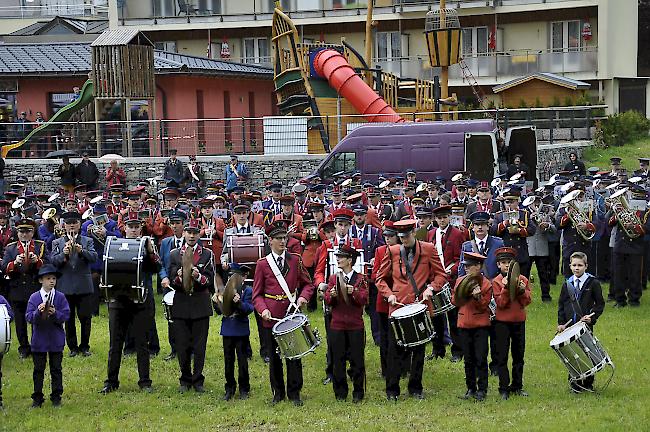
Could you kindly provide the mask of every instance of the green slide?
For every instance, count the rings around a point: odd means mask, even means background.
[[[2,146],[1,154],[3,158],[6,158],[8,152],[12,150],[20,147],[32,139],[42,135],[54,126],[59,126],[52,123],[65,122],[69,120],[73,114],[87,106],[94,98],[94,86],[92,80],[88,79],[84,84],[80,92],[79,97],[58,111],[48,121],[31,131],[24,139],[19,142]]]

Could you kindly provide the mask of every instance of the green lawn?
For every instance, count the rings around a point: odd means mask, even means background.
[[[360,405],[336,402],[331,387],[322,385],[326,347],[320,346],[315,354],[304,359],[304,407],[296,408],[287,401],[271,408],[269,401],[271,397],[267,367],[256,354],[250,368],[252,386],[251,399],[222,402],[224,380],[219,318],[212,318],[206,364],[206,392],[202,396],[192,392],[181,395],[177,392],[178,362],[164,362],[161,355],[152,360],[153,395],[138,392],[135,357],[131,356],[123,362],[120,390],[106,396],[98,394],[106,374],[108,327],[106,308],[102,308],[100,317],[93,320],[92,347],[93,355],[88,358],[64,358],[64,386],[63,408],[56,410],[47,402],[42,409],[30,410],[32,361],[18,359],[15,345],[3,361],[3,390],[6,409],[0,416],[0,430],[20,431],[43,430],[60,431],[87,430],[98,431],[243,430],[272,431],[305,430],[370,430],[374,431],[419,430],[498,430],[527,431],[615,430],[638,431],[650,428],[648,359],[650,355],[647,332],[650,308],[645,300],[640,308],[618,310],[607,307],[595,331],[617,367],[612,385],[602,394],[573,395],[567,389],[565,369],[549,346],[556,327],[556,305],[539,302],[539,288],[535,286],[533,303],[529,309],[526,360],[524,377],[528,398],[514,397],[504,403],[498,398],[496,378],[491,377],[488,400],[482,404],[457,398],[465,392],[463,364],[452,364],[448,359],[425,362],[425,401],[402,398],[397,404],[384,401],[384,385],[379,372],[378,348],[370,343],[367,347],[367,399]],[[158,308],[158,327],[164,354],[169,350],[166,343],[167,326]],[[316,313],[311,316],[312,324],[323,330],[322,315]],[[253,327],[253,350],[257,352],[257,336]],[[605,374],[597,375],[596,385],[604,383]],[[559,289],[556,285],[551,292],[557,300]],[[46,377],[46,395],[49,391],[49,378]]]
[[[650,138],[645,138],[620,147],[612,147],[604,148],[595,146],[585,149],[583,156],[584,162],[587,168],[595,166],[602,170],[606,170],[610,169],[610,157],[622,157],[622,166],[627,169],[629,174],[638,169],[639,169],[638,157],[650,157]]]

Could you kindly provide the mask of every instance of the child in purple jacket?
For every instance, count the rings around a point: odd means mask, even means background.
[[[65,341],[64,323],[69,319],[70,313],[69,305],[64,294],[54,289],[59,273],[53,265],[45,264],[39,271],[39,281],[42,286],[40,290],[32,294],[27,305],[26,320],[32,324],[32,332],[31,345],[34,368],[33,376],[34,384],[34,392],[32,396],[32,408],[41,407],[44,401],[43,388],[44,373],[49,353],[49,357],[52,391],[50,397],[53,406],[57,407],[61,405],[61,398],[63,391],[62,360]]]
[[[0,410],[4,409],[3,408],[2,391],[2,360],[4,352],[4,345],[0,349]],[[0,305],[4,305],[6,307],[10,320],[13,320],[13,312],[11,307],[6,299],[0,294]]]

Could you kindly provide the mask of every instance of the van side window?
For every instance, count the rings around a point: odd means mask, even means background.
[[[342,172],[346,173],[354,171],[357,167],[356,166],[356,152],[343,152],[335,155],[324,168],[322,174],[322,178],[331,178],[334,174]]]

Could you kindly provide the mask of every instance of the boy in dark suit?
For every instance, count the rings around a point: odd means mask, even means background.
[[[14,315],[11,307],[7,300],[1,295],[0,296],[0,305],[4,305],[6,307],[8,315],[11,322],[13,319]],[[2,361],[3,355],[0,355],[0,411],[3,410],[2,391]],[[4,347],[1,348],[4,350]]]
[[[581,252],[574,252],[570,258],[570,267],[573,275],[566,280],[562,287],[558,303],[558,333],[564,331],[567,327],[580,321],[585,322],[592,332],[597,320],[603,312],[605,305],[600,284],[597,278],[586,272],[588,265],[587,255]],[[579,393],[585,390],[593,390],[594,375],[582,380],[570,383],[572,392]]]
[[[49,354],[50,372],[52,383],[52,391],[50,397],[53,406],[57,407],[61,405],[61,398],[63,391],[62,360],[65,343],[65,333],[63,325],[70,317],[70,310],[68,302],[64,294],[54,289],[56,285],[59,273],[53,265],[48,264],[41,267],[38,274],[41,285],[41,289],[30,296],[25,316],[27,321],[32,324],[31,350],[34,364],[33,380],[34,384],[34,391],[32,395],[32,408],[40,408],[44,402],[43,389],[44,372]]]
[[[254,308],[252,302],[252,287],[245,282],[235,294],[232,300],[234,304],[234,311],[231,315],[223,317],[220,334],[223,338],[223,344],[225,368],[225,393],[223,399],[229,401],[235,394],[237,383],[234,376],[235,356],[237,356],[240,399],[247,399],[250,391],[250,385],[248,367],[248,358],[246,349],[249,345],[250,328],[248,315],[253,312]],[[250,271],[250,267],[231,262],[230,267],[231,272],[240,274],[245,279]]]

